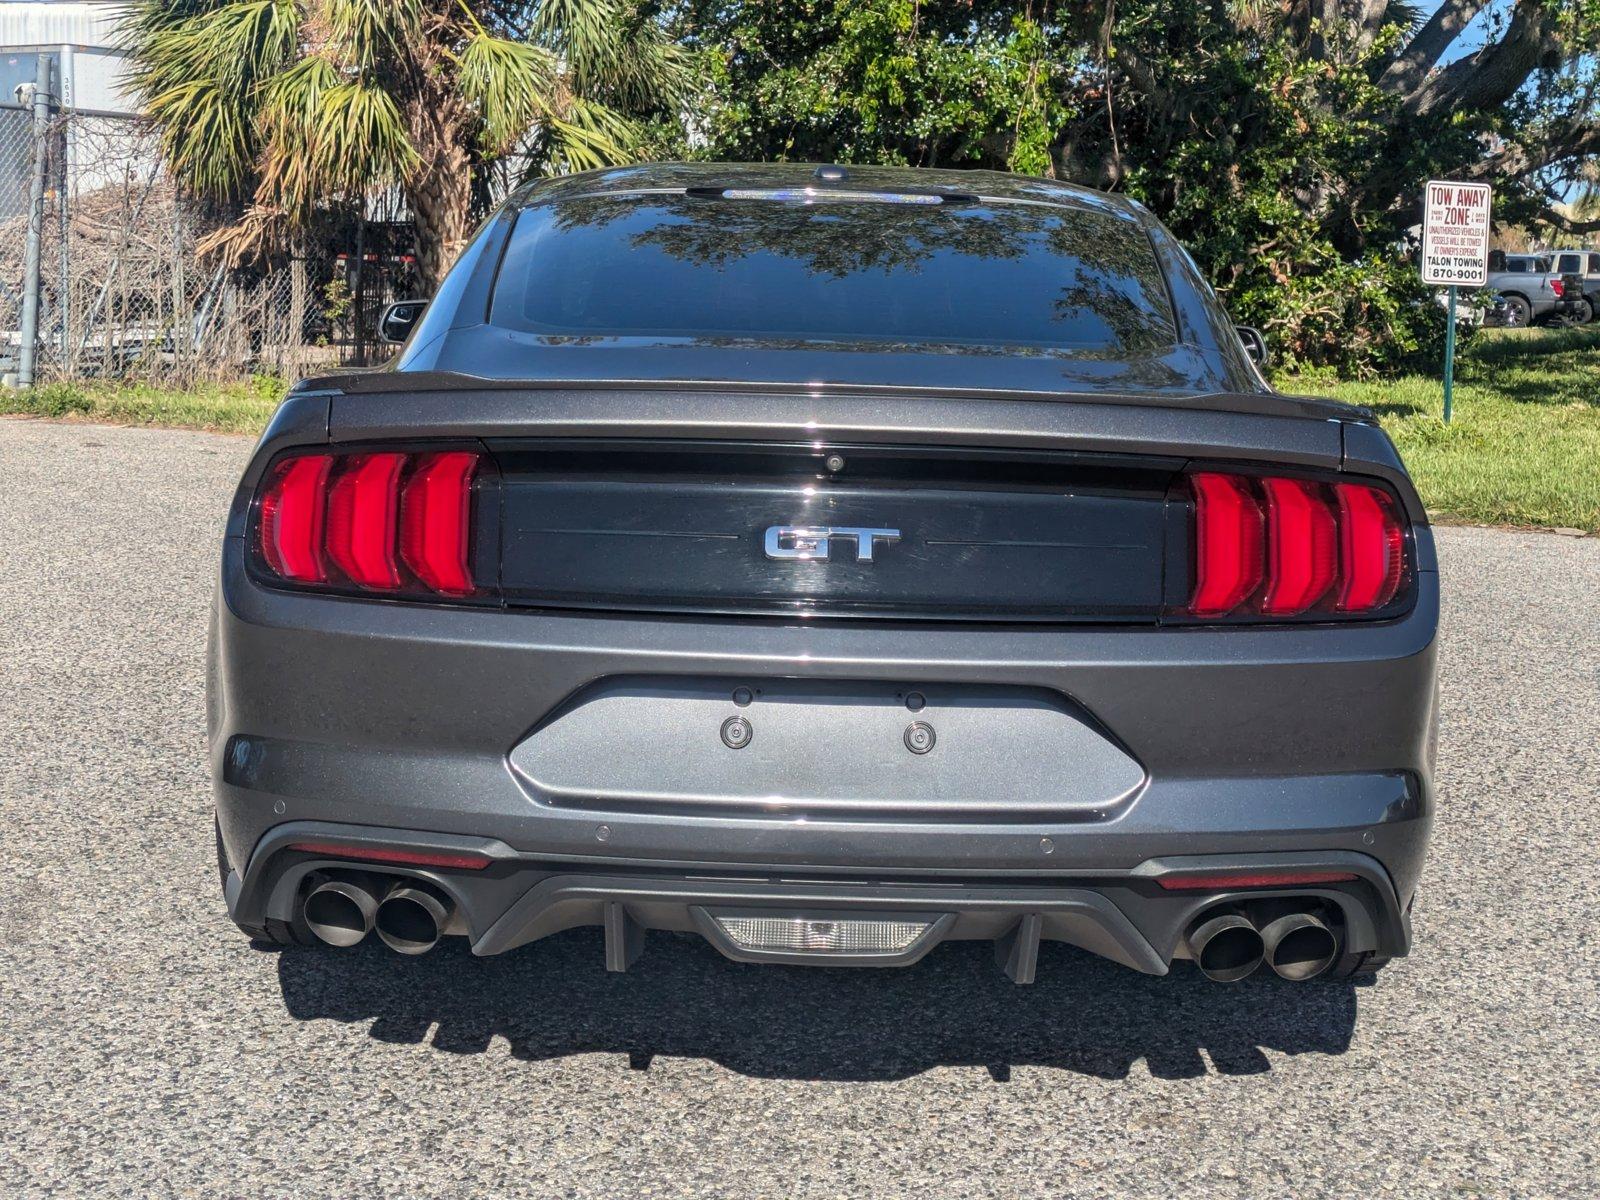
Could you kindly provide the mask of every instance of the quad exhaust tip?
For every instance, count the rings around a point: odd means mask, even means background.
[[[1244,979],[1260,966],[1264,958],[1263,936],[1248,919],[1235,912],[1213,917],[1196,926],[1189,936],[1188,945],[1191,957],[1205,977],[1213,982],[1228,983]]]
[[[1259,926],[1240,911],[1217,914],[1195,926],[1187,940],[1190,956],[1204,976],[1214,982],[1234,982],[1245,979],[1264,963],[1286,981],[1301,982],[1319,977],[1333,965],[1339,953],[1339,939],[1325,921],[1310,911],[1282,911],[1277,916]]]
[[[1277,918],[1263,927],[1260,934],[1264,959],[1277,975],[1286,980],[1299,982],[1315,978],[1331,967],[1338,953],[1338,941],[1324,921],[1309,912],[1294,912]]]
[[[451,904],[426,888],[403,882],[395,885],[386,895],[377,909],[374,925],[381,940],[394,951],[408,955],[418,955],[426,952],[435,946],[451,915]]]
[[[374,925],[379,902],[373,890],[364,878],[330,878],[314,888],[305,901],[303,915],[306,926],[321,941],[331,946],[348,948],[361,942]]]
[[[374,928],[385,945],[403,955],[423,954],[435,946],[452,913],[452,903],[431,889],[412,880],[401,880],[384,890],[384,880],[353,874],[324,879],[307,895],[302,911],[305,925],[314,936],[327,945],[345,949],[359,944]]]

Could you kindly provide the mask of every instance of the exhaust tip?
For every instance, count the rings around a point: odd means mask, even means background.
[[[1245,979],[1262,964],[1264,953],[1262,936],[1246,918],[1238,914],[1231,913],[1214,917],[1195,927],[1188,937],[1190,955],[1203,975],[1213,982],[1228,983]]]
[[[317,886],[306,899],[302,912],[305,925],[320,940],[329,945],[342,948],[352,947],[362,941],[373,927],[378,901],[372,892],[363,882],[351,879],[330,879]]]
[[[397,884],[384,898],[377,910],[375,926],[381,941],[398,953],[410,955],[422,954],[433,948],[450,916],[450,904],[429,890],[408,884]]]
[[[1338,953],[1338,943],[1334,934],[1320,918],[1310,913],[1289,913],[1272,921],[1261,930],[1265,959],[1277,975],[1286,980],[1299,982],[1313,979],[1331,967]]]

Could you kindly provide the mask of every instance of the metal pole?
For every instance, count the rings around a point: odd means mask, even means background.
[[[71,354],[71,319],[72,299],[70,281],[70,194],[72,187],[73,148],[72,125],[67,116],[73,99],[74,73],[74,47],[64,44],[58,51],[56,78],[56,107],[60,129],[57,140],[59,163],[58,192],[60,229],[58,299],[60,335],[60,369],[67,374],[73,373],[75,367]]]
[[[37,58],[32,122],[33,170],[30,193],[30,204],[25,246],[24,274],[17,384],[19,388],[32,387],[35,375],[41,279],[41,237],[44,213],[45,177],[50,98],[50,58],[41,53]]]
[[[1443,417],[1444,423],[1450,423],[1452,416],[1453,388],[1453,373],[1455,352],[1457,297],[1457,288],[1452,284],[1448,289],[1448,320],[1446,338],[1444,373],[1444,396]]]

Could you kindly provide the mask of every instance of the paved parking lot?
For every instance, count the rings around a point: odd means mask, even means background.
[[[1468,529],[1440,531],[1446,594],[1440,823],[1416,913],[1417,951],[1366,985],[1208,984],[1187,970],[1152,980],[1061,947],[1046,946],[1035,987],[1014,988],[994,969],[988,945],[949,945],[907,972],[827,972],[733,965],[695,939],[656,934],[632,974],[606,975],[597,931],[576,931],[489,961],[450,947],[410,961],[369,945],[344,954],[255,948],[226,921],[217,887],[203,750],[203,628],[221,516],[249,442],[223,436],[0,420],[0,1163],[0,1195],[911,1197],[1597,1196],[1600,1186],[1600,540]]]

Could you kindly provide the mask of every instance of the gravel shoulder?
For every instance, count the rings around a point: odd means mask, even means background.
[[[1600,1193],[1600,737],[1600,539],[1465,528],[1439,529],[1445,593],[1439,819],[1415,920],[1417,949],[1370,983],[1295,988],[1272,980],[1219,988],[1186,971],[1152,980],[1066,948],[1046,946],[1034,987],[1006,984],[984,946],[948,945],[906,972],[805,971],[728,963],[697,939],[654,934],[633,973],[605,974],[598,931],[577,930],[492,960],[449,948],[409,961],[368,945],[346,954],[255,948],[228,923],[216,885],[204,750],[203,633],[222,515],[250,443],[235,436],[0,419],[0,1129],[0,1195],[911,1197],[1593,1196]]]

